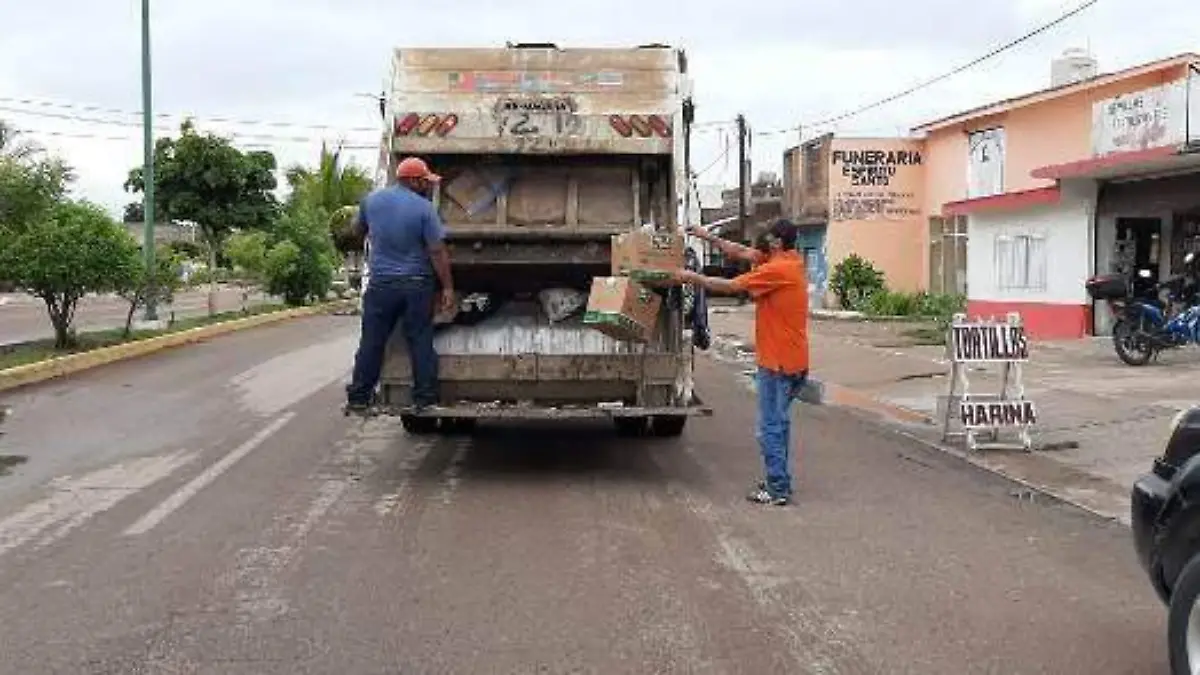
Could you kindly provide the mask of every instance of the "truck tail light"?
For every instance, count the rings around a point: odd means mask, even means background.
[[[667,121],[662,117],[658,115],[650,115],[648,121],[653,131],[661,137],[666,138],[671,136],[671,128]]]
[[[444,137],[448,134],[457,126],[459,119],[456,114],[447,114],[436,127],[435,132],[439,137]]]
[[[632,135],[633,130],[629,123],[619,115],[614,114],[609,117],[610,124],[615,131],[624,138],[628,138]]]
[[[402,118],[397,118],[394,127],[394,134],[400,136],[406,136],[416,128],[420,121],[420,116],[415,113],[410,113]]]
[[[440,120],[438,115],[434,114],[429,114],[424,116],[419,125],[417,126],[416,131],[419,135],[424,136],[428,135],[438,125]]]
[[[645,118],[640,115],[633,115],[629,117],[629,123],[637,134],[644,138],[648,138],[652,132],[649,122]]]

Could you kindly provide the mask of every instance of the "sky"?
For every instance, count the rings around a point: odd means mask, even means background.
[[[392,49],[405,46],[502,46],[506,41],[555,42],[561,46],[626,46],[660,41],[687,49],[694,82],[697,122],[726,122],[743,112],[751,126],[753,171],[779,171],[783,151],[804,138],[826,131],[853,136],[904,134],[921,122],[1049,85],[1051,59],[1069,47],[1089,48],[1105,72],[1199,48],[1200,5],[1192,0],[1103,0],[1071,20],[978,67],[911,96],[819,130],[807,124],[871,103],[971,60],[1080,4],[1082,0],[805,0],[653,2],[625,8],[606,2],[531,0],[443,0],[432,5],[391,0],[152,0],[154,106],[159,134],[174,131],[185,116],[193,116],[201,128],[230,136],[239,147],[273,149],[282,166],[315,162],[322,140],[367,148],[377,142],[380,120],[372,94],[383,89]],[[0,116],[76,167],[75,193],[117,213],[133,198],[121,188],[129,169],[141,162],[140,3],[135,0],[0,0]],[[692,161],[703,185],[732,184],[737,175],[732,125],[715,123],[696,132]],[[366,148],[350,153],[351,159],[373,169],[376,153]]]

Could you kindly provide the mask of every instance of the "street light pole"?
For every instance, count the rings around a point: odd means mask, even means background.
[[[154,201],[155,191],[151,59],[150,36],[150,0],[142,0],[141,32],[142,32],[141,76],[143,104],[144,158],[143,176],[144,182],[143,196],[144,238],[143,242],[146,271],[145,279],[149,285],[157,282],[155,271],[155,218]],[[147,322],[158,321],[156,298],[157,289],[148,287],[146,291],[145,313],[144,317]]]

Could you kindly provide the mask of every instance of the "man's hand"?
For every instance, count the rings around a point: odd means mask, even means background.
[[[457,304],[454,290],[451,288],[442,289],[439,300],[438,309],[438,314],[453,312]]]
[[[670,271],[669,279],[672,285],[681,285],[690,283],[694,283],[703,276],[685,268],[675,269]]]
[[[687,225],[684,230],[685,234],[699,238],[706,241],[711,241],[716,237],[706,228],[694,225]]]

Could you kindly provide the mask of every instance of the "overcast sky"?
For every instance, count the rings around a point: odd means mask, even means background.
[[[381,90],[391,49],[397,46],[502,46],[505,41],[554,41],[563,46],[627,46],[654,41],[680,45],[689,50],[699,121],[727,120],[744,111],[753,129],[761,132],[825,118],[893,93],[971,59],[1078,4],[1082,0],[805,0],[653,2],[627,6],[606,2],[530,0],[442,0],[435,4],[376,0],[155,0],[153,9],[155,106],[167,128],[176,127],[183,114],[194,115],[203,128],[234,134],[239,145],[268,143],[284,165],[316,158],[321,138],[370,145],[379,121],[374,101],[357,95]],[[140,162],[140,3],[136,0],[0,0],[0,116],[67,158],[79,171],[76,193],[117,211],[130,199],[121,186],[129,168]],[[910,97],[838,124],[837,131],[849,135],[894,135],[928,119],[1048,85],[1051,58],[1069,47],[1091,48],[1104,72],[1200,47],[1200,4],[1192,0],[1102,0],[1082,15],[973,70]],[[713,126],[695,139],[694,168],[713,167],[700,178],[706,185],[734,180],[734,162],[717,160],[731,135]],[[795,132],[754,137],[754,171],[779,169],[782,150],[798,141]],[[218,124],[213,118],[263,121],[272,125]],[[373,167],[374,154],[363,150],[356,159]]]

